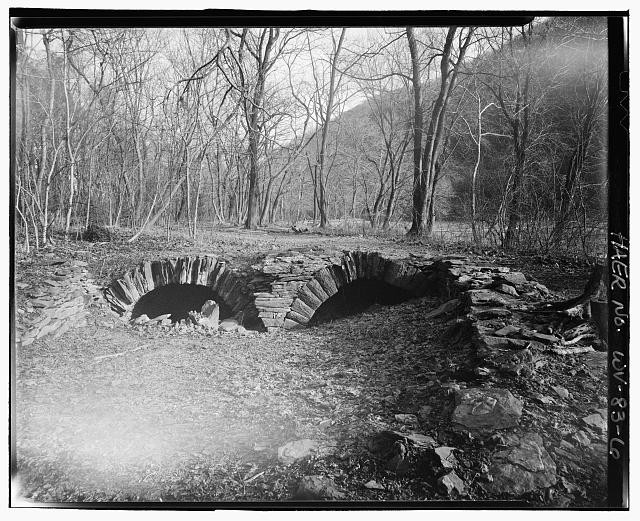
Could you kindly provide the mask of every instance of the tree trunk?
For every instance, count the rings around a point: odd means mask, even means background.
[[[250,229],[254,229],[257,227],[258,207],[257,195],[258,167],[258,135],[259,129],[257,129],[257,109],[254,109],[251,119],[252,123],[249,133],[249,154],[250,158],[249,181],[249,187],[247,203],[247,216],[245,228]]]
[[[519,239],[519,230],[521,217],[522,199],[522,188],[524,181],[524,173],[529,134],[529,117],[530,113],[529,88],[531,77],[531,65],[532,57],[527,55],[527,65],[523,82],[518,78],[517,87],[515,109],[511,118],[514,160],[514,166],[512,194],[508,210],[508,224],[503,245],[505,249],[510,250],[516,247]],[[525,49],[529,51],[530,31],[528,36],[523,32],[523,42]],[[504,100],[500,99],[500,103],[504,108]]]
[[[523,175],[525,156],[524,150],[520,150],[522,145],[518,143],[515,148],[515,160],[511,201],[509,208],[508,226],[505,234],[504,247],[507,251],[515,248],[518,241],[521,206],[521,188],[523,179]]]
[[[457,61],[453,61],[452,56],[457,27],[449,27],[446,37],[440,63],[440,87],[438,95],[434,103],[426,133],[424,147],[421,151],[422,155],[421,160],[417,159],[416,147],[422,143],[422,130],[420,130],[419,141],[414,127],[414,205],[412,217],[412,226],[408,233],[414,235],[431,233],[435,217],[434,203],[431,199],[435,197],[436,171],[441,150],[444,132],[447,106],[456,84],[458,71],[470,44],[474,28],[469,28],[464,40],[460,34]],[[419,83],[419,58],[416,41],[412,31],[407,28],[412,64],[413,76],[415,121],[414,126],[418,124],[418,109],[420,100],[419,91],[415,91]],[[425,207],[427,211],[426,223],[422,223]]]
[[[197,185],[196,190],[196,195],[194,203],[193,216],[193,227],[192,225],[193,233],[193,239],[195,240],[197,237],[198,207],[199,208],[200,197],[202,180],[202,158],[201,156],[199,165]]]
[[[396,185],[394,175],[392,172],[392,183],[390,189],[389,197],[387,202],[384,219],[383,226],[385,230],[389,229],[395,203],[396,191]]]
[[[42,179],[46,176],[45,183],[45,194],[43,207],[41,213],[42,231],[41,236],[43,245],[48,245],[51,241],[49,230],[51,226],[49,222],[49,198],[51,179],[55,165],[59,148],[57,146],[55,151],[51,166],[47,169],[47,138],[44,124],[41,130],[41,159],[39,167],[38,182],[38,187],[40,187]],[[42,37],[46,52],[47,66],[50,84],[49,91],[49,120],[52,130],[54,127],[53,115],[55,99],[55,79],[52,62],[48,35],[44,32]]]
[[[186,195],[187,217],[188,230],[190,238],[194,238],[192,225],[191,190],[190,167],[190,162],[189,151],[187,146],[185,143],[185,152],[186,156],[185,167],[185,189]]]
[[[259,138],[262,132],[263,123],[260,118],[260,114],[264,101],[266,75],[271,65],[271,51],[280,34],[278,29],[270,28],[268,37],[263,56],[261,48],[258,50],[257,65],[257,78],[253,94],[252,101],[248,110],[249,151],[250,158],[249,183],[247,202],[247,214],[245,228],[254,230],[257,226],[259,208],[257,195],[258,185],[258,162]],[[245,100],[245,108],[248,105]]]
[[[476,160],[472,174],[471,193],[471,224],[473,241],[478,246],[480,242],[480,239],[476,224],[476,209],[477,175],[480,163],[481,157],[482,125],[482,114],[480,108],[480,103],[479,101],[478,106],[477,125],[478,123],[478,134],[476,140]]]
[[[412,224],[408,234],[413,235],[418,235],[422,234],[423,228],[423,221],[422,217],[424,212],[425,195],[422,177],[422,145],[423,123],[423,112],[421,94],[421,86],[419,53],[415,36],[413,31],[413,27],[407,27],[406,31],[411,58],[412,66],[412,81],[414,101],[413,106],[414,113],[413,122],[413,193],[412,216]]]
[[[329,126],[332,115],[336,87],[335,83],[336,81],[337,63],[347,29],[343,28],[340,35],[338,43],[331,61],[331,68],[329,86],[328,98],[321,138],[319,156],[319,170],[318,174],[319,188],[319,197],[320,227],[325,228],[328,222],[327,215],[327,200],[325,192],[325,169],[326,147]]]

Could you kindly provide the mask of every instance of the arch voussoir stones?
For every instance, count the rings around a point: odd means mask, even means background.
[[[436,281],[428,275],[434,268],[434,261],[430,259],[413,260],[388,258],[377,252],[357,251],[345,251],[338,255],[324,255],[325,264],[307,277],[307,282],[302,284],[281,323],[277,321],[271,323],[287,329],[293,329],[307,325],[320,306],[344,287],[358,280],[377,280],[404,290],[417,297],[429,294],[439,294],[443,289],[434,287],[442,284],[440,275]],[[319,266],[317,261],[313,266]]]
[[[138,300],[146,294],[155,289],[170,284],[195,284],[211,287],[234,313],[241,311],[245,313],[245,321],[257,320],[257,312],[251,292],[242,276],[228,269],[226,261],[213,255],[189,256],[177,258],[142,262],[140,265],[123,274],[122,277],[112,282],[104,291],[105,298],[116,312],[123,314],[132,310]]]
[[[245,316],[268,330],[291,329],[308,325],[319,308],[342,288],[359,280],[376,280],[401,289],[416,297],[428,295],[446,296],[456,289],[452,287],[459,278],[459,264],[454,260],[446,261],[423,257],[400,258],[369,251],[338,251],[290,250],[270,254],[249,269],[242,272],[232,269],[226,261],[214,255],[187,256],[172,259],[145,261],[116,280],[105,290],[105,297],[114,310],[122,314],[132,310],[138,300],[147,293],[159,287],[172,283],[205,285],[213,289],[233,312],[243,311]]]

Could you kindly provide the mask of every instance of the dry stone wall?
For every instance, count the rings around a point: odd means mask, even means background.
[[[407,291],[416,297],[428,295],[448,296],[456,277],[450,270],[452,264],[443,260],[420,256],[400,257],[385,256],[377,252],[349,251],[317,252],[310,249],[268,254],[260,263],[251,267],[259,274],[254,281],[260,280],[263,290],[254,292],[255,304],[259,317],[267,330],[290,329],[306,326],[318,308],[343,287],[357,280],[378,280]]]
[[[70,261],[60,260],[50,262],[48,266],[52,272],[40,283],[36,284],[32,282],[17,282],[17,289],[24,292],[28,298],[26,306],[19,309],[18,318],[16,325],[17,341],[19,345],[26,346],[47,335],[59,336],[69,329],[86,325],[86,307],[101,299],[100,288],[96,285],[86,269],[86,262],[75,260]]]
[[[345,286],[357,280],[377,280],[402,289],[417,297],[428,295],[438,297],[444,301],[458,296],[466,312],[465,328],[471,333],[483,371],[511,370],[518,373],[535,365],[535,352],[551,345],[557,346],[567,340],[540,332],[540,324],[531,323],[526,306],[549,296],[547,288],[506,267],[472,265],[467,258],[460,256],[437,258],[418,255],[396,256],[364,251],[321,251],[306,249],[270,253],[245,270],[233,269],[226,260],[214,255],[193,256],[144,262],[126,272],[104,290],[104,298],[118,314],[128,314],[143,295],[166,284],[196,284],[211,287],[234,313],[244,313],[244,323],[268,330],[291,329],[306,326],[320,306]],[[27,344],[49,333],[62,332],[69,327],[65,322],[81,323],[85,306],[100,295],[82,261],[57,261],[51,276],[39,287],[28,292],[35,314],[18,321],[20,341]]]
[[[378,252],[340,251],[290,250],[267,255],[249,269],[242,271],[232,269],[226,261],[213,255],[187,257],[145,262],[127,272],[106,288],[105,297],[115,311],[121,314],[129,312],[143,295],[161,286],[173,283],[206,285],[216,291],[234,313],[244,311],[245,323],[253,322],[267,330],[288,329],[305,326],[322,303],[338,292],[340,288],[357,280],[378,280],[405,290],[414,296],[437,295],[444,298],[452,294],[457,276],[456,267],[463,260],[452,258],[445,260],[420,256],[398,257],[384,256]]]

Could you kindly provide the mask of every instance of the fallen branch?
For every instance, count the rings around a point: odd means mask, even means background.
[[[571,316],[575,316],[581,314],[581,308],[587,304],[599,291],[601,282],[605,273],[605,267],[601,264],[597,264],[592,271],[583,293],[579,296],[569,300],[557,302],[546,302],[536,305],[532,310],[541,313],[548,313],[563,312]]]
[[[549,349],[549,351],[555,354],[560,355],[569,355],[580,354],[589,352],[593,352],[596,350],[590,345],[588,346],[581,346],[565,348],[561,347],[557,347]]]
[[[583,333],[585,334],[581,334],[570,340],[564,341],[562,345],[567,346],[573,345],[584,339],[592,339],[597,338],[597,335],[593,333]]]
[[[569,330],[565,331],[562,335],[566,340],[571,340],[580,335],[587,333],[593,333],[593,328],[588,322],[584,322]]]
[[[423,319],[429,319],[437,317],[448,312],[452,311],[457,308],[460,302],[458,299],[452,299],[442,304],[442,305],[423,316]]]

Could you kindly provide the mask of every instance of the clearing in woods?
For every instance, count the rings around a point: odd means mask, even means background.
[[[390,472],[366,450],[366,440],[378,431],[404,429],[395,415],[430,409],[420,420],[420,431],[435,437],[440,444],[458,448],[458,473],[468,486],[463,499],[489,499],[477,477],[483,464],[479,442],[446,430],[452,407],[446,386],[464,380],[464,366],[471,354],[467,346],[451,346],[441,340],[445,319],[421,320],[439,301],[422,297],[391,306],[374,305],[357,314],[296,331],[211,334],[130,326],[103,307],[92,307],[89,324],[56,338],[46,337],[16,350],[16,453],[21,497],[36,501],[281,501],[291,499],[302,476],[321,475],[332,478],[348,500],[431,500],[451,498],[427,475],[401,475]],[[35,285],[46,276],[41,261],[61,257],[84,260],[97,282],[105,285],[143,259],[210,253],[226,257],[234,266],[247,265],[260,254],[299,246],[441,254],[425,244],[388,238],[342,237],[269,231],[219,230],[195,244],[187,240],[146,237],[132,246],[118,239],[111,243],[68,242],[53,251],[17,260],[17,280]],[[586,356],[563,357],[541,369],[534,379],[513,376],[509,389],[527,404],[520,422],[530,430],[542,433],[549,452],[570,434],[580,429],[579,420],[591,406],[606,407],[606,379],[603,368],[590,369]],[[606,458],[598,452],[589,452],[591,459],[558,464],[557,495],[536,492],[523,496],[530,504],[557,505],[558,498],[569,497],[572,506],[603,504],[606,492]],[[563,298],[580,293],[589,268],[577,261],[527,258],[457,250],[482,263],[511,266],[533,276]],[[327,448],[325,455],[285,465],[277,459],[277,449],[290,440],[317,439]],[[555,405],[531,406],[530,395],[551,395],[550,387],[564,385],[572,395],[565,403],[555,394]],[[18,311],[26,305],[24,291],[16,294]],[[373,480],[380,488],[364,487]]]

